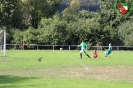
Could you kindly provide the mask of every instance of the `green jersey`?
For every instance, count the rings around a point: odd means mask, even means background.
[[[81,47],[81,50],[87,50],[87,44],[83,43],[82,42],[79,46]]]
[[[108,52],[110,52],[111,54],[112,50],[112,46],[109,46]]]

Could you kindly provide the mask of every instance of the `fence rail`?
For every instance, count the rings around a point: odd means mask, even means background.
[[[78,48],[78,45],[46,45],[32,44],[25,44],[24,47],[25,50],[60,50],[61,47],[63,50],[70,50],[68,51],[73,50],[78,50],[81,48]],[[22,44],[6,44],[6,46],[7,48],[5,49],[9,50],[13,49],[14,50],[22,50],[23,48],[22,49]],[[117,50],[118,51],[123,50],[127,51],[125,50],[133,50],[133,46],[112,46],[113,48],[113,50]],[[90,50],[94,50],[95,49],[103,51],[103,50],[108,49],[108,46],[89,46],[88,49]],[[1,45],[2,47],[4,46],[2,45]]]

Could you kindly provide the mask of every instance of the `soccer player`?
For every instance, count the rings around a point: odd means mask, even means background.
[[[81,47],[80,55],[80,59],[82,59],[82,53],[83,53],[90,58],[91,58],[86,52],[87,48],[87,44],[83,43],[85,42],[83,40],[82,43],[77,47]]]
[[[109,44],[109,48],[105,53],[105,58],[106,56],[107,58],[112,51],[112,47],[110,42]]]
[[[93,58],[98,58],[98,54],[96,50],[93,52]]]

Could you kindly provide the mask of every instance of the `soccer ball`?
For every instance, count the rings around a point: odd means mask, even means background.
[[[62,48],[59,49],[62,50]]]

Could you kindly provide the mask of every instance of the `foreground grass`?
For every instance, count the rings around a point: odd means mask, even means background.
[[[118,52],[118,53],[114,51],[111,55],[111,58],[105,58],[104,56],[104,52],[99,51],[99,58],[97,59],[89,59],[84,55],[83,54],[83,59],[79,59],[79,51],[28,51],[7,51],[7,55],[6,57],[0,56],[0,88],[107,88],[105,87],[112,88],[130,88],[133,86],[132,81],[133,81],[132,76],[127,79],[125,79],[129,77],[125,73],[126,78],[122,79],[117,78],[116,80],[107,78],[107,80],[105,76],[100,76],[105,78],[104,79],[95,77],[93,77],[93,73],[98,75],[102,75],[103,74],[97,72],[93,72],[93,67],[95,71],[96,69],[94,68],[101,67],[104,69],[104,67],[110,67],[107,69],[114,68],[122,67],[127,68],[131,68],[133,67],[133,63],[132,56],[133,58],[132,52]],[[92,51],[87,52],[91,55],[92,55]],[[117,75],[119,73],[116,73],[116,77]],[[132,74],[132,71],[129,73]]]
[[[112,81],[97,80],[91,79],[74,79],[68,78],[70,79],[62,78],[32,78],[20,77],[16,77],[4,76],[2,77],[6,79],[2,81],[0,79],[0,82],[2,82],[0,85],[1,88],[132,88],[133,84],[130,82],[122,82],[116,81],[118,82]]]

